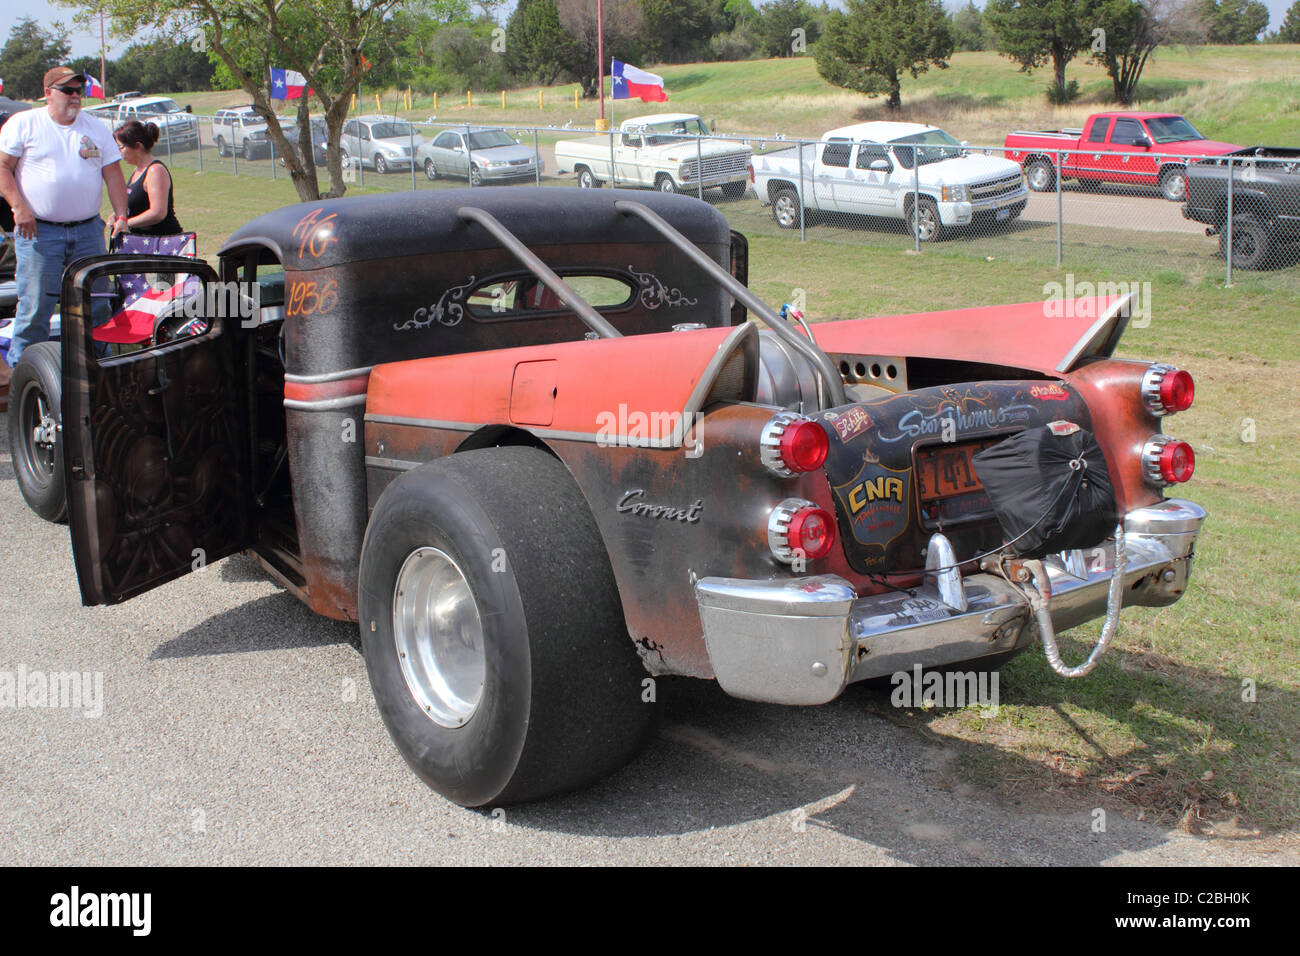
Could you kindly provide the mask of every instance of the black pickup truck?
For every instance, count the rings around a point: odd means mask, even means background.
[[[1300,148],[1253,147],[1194,163],[1187,170],[1187,201],[1181,210],[1185,218],[1207,224],[1206,235],[1219,237],[1219,254],[1226,254],[1228,243],[1229,207],[1229,167],[1232,182],[1231,225],[1232,263],[1240,268],[1261,269],[1276,266],[1296,258],[1283,256],[1283,246],[1300,240]]]

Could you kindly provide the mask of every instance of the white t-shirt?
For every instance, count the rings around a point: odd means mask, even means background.
[[[19,158],[15,173],[19,188],[36,218],[53,222],[75,222],[96,216],[101,208],[103,193],[102,168],[120,160],[120,153],[111,130],[105,122],[79,111],[73,123],[67,126],[56,123],[46,108],[37,108],[13,114],[0,130],[0,151]]]

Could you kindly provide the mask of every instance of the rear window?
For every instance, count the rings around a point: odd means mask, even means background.
[[[1094,119],[1088,141],[1095,143],[1104,143],[1111,123],[1112,117],[1099,117]]]
[[[530,273],[489,280],[476,287],[467,298],[468,310],[472,316],[482,319],[520,318],[535,314],[573,311],[560,302],[559,298],[533,275]],[[609,274],[562,274],[562,278],[590,305],[598,309],[617,309],[630,305],[636,293],[636,285],[629,279]]]
[[[852,144],[846,141],[844,142],[833,142],[827,143],[823,150],[822,161],[823,165],[848,168]]]

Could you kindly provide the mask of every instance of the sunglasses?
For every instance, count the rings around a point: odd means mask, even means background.
[[[78,85],[71,86],[61,85],[50,87],[66,95],[77,95],[79,96],[84,94],[84,86]]]

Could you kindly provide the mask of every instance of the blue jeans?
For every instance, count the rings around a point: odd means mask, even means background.
[[[15,367],[25,347],[50,339],[50,318],[58,305],[63,271],[68,264],[80,257],[106,253],[104,238],[105,224],[97,217],[88,222],[78,226],[58,226],[37,222],[35,237],[30,239],[14,234],[18,299],[8,363]]]

